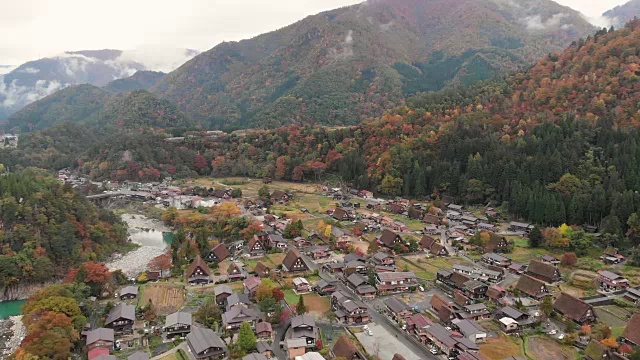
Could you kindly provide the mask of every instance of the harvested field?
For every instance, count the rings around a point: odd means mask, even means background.
[[[527,338],[527,348],[528,354],[531,358],[536,359],[572,360],[576,358],[576,351],[570,347],[564,347],[554,340],[543,337],[538,336]]]
[[[619,307],[615,305],[609,305],[607,306],[596,307],[595,310],[596,315],[600,321],[604,322],[612,328],[622,327],[626,326],[627,322],[631,315],[629,311],[623,308]]]
[[[501,360],[511,356],[518,356],[523,357],[522,347],[519,338],[508,337],[501,333],[499,338],[488,338],[486,343],[480,344],[480,353],[489,359],[494,360]]]
[[[185,291],[183,287],[170,284],[150,284],[143,287],[142,295],[138,305],[141,306],[145,306],[150,300],[155,307],[157,315],[165,316],[179,310],[185,302]]]

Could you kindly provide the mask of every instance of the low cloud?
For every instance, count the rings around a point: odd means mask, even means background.
[[[350,45],[353,43],[353,31],[351,30],[349,30],[347,35],[345,39],[345,44]]]
[[[617,19],[605,16],[599,16],[591,17],[585,16],[583,17],[593,25],[601,28],[606,27],[610,27],[614,24],[618,23]]]
[[[527,17],[523,20],[528,30],[545,30],[551,28],[556,28],[560,26],[561,22],[564,18],[568,17],[568,15],[563,13],[559,13],[553,15],[548,19],[544,22],[541,15],[536,15]]]
[[[102,86],[113,80],[128,77],[140,70],[149,70],[169,72],[175,69],[199,53],[195,50],[162,48],[145,48],[128,51],[123,51],[120,56],[103,59],[85,55],[77,53],[65,53],[50,57],[58,63],[56,67],[42,66],[37,60],[28,66],[11,72],[9,66],[0,66],[0,71],[4,69],[6,73],[0,72],[0,107],[0,113],[14,113],[31,103],[51,94],[70,85],[87,83]]]
[[[0,105],[9,110],[14,110],[17,108],[21,108],[32,102],[47,96],[69,85],[67,84],[62,84],[56,81],[37,80],[34,86],[22,86],[18,85],[16,80],[8,84],[4,82],[2,77],[0,77]]]
[[[187,49],[180,49],[164,47],[144,47],[136,49],[124,51],[122,55],[115,60],[118,62],[125,63],[134,62],[142,64],[148,70],[167,72],[171,72],[192,58],[199,53],[199,51]]]

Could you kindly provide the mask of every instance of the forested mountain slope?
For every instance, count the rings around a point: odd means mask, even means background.
[[[98,208],[79,195],[69,186],[63,184],[43,173],[34,169],[0,176],[0,291],[6,291],[15,285],[29,283],[41,283],[66,273],[70,267],[89,260],[103,259],[127,242],[126,227],[113,213]]]
[[[637,126],[640,100],[638,62],[640,43],[640,22],[635,22],[616,32],[602,31],[587,40],[577,42],[562,53],[544,58],[528,71],[501,81],[425,95],[412,99],[407,107],[400,107],[378,119],[362,125],[335,129],[316,127],[286,127],[265,131],[254,131],[213,139],[197,138],[178,144],[159,142],[153,150],[140,151],[141,147],[126,146],[126,154],[138,154],[125,163],[120,160],[125,149],[104,147],[83,158],[82,170],[99,178],[107,177],[136,178],[136,172],[128,169],[154,168],[163,174],[177,166],[191,165],[192,170],[202,174],[256,176],[271,176],[277,179],[300,180],[316,179],[326,174],[337,174],[357,187],[373,189],[382,194],[415,197],[450,195],[465,203],[506,203],[512,213],[539,223],[556,225],[566,222],[599,224],[603,218],[615,217],[622,228],[630,214],[640,206],[640,200],[634,191],[640,190],[640,132]]]
[[[136,90],[147,90],[158,83],[166,74],[162,72],[152,71],[138,71],[130,77],[115,80],[107,84],[104,88],[107,90],[115,92],[120,92]]]
[[[471,83],[525,67],[547,54],[560,51],[572,41],[596,31],[576,11],[546,0],[372,0],[364,3],[318,14],[276,31],[243,41],[223,43],[196,57],[165,77],[152,91],[177,104],[178,108],[206,127],[273,127],[285,124],[357,124],[364,118],[380,115],[384,109],[402,102],[405,97],[420,91],[434,91],[450,85]]]
[[[179,128],[191,126],[186,117],[176,109],[174,105],[145,90],[135,90],[116,93],[90,85],[76,85],[64,89],[29,105],[24,109],[11,116],[5,128],[11,131],[18,130],[22,132],[45,129],[66,122],[95,125],[104,129],[115,127],[137,128],[142,127]]]

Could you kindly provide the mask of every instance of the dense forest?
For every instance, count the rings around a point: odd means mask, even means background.
[[[37,170],[29,169],[0,176],[0,288],[5,291],[13,285],[45,282],[57,276],[65,275],[69,268],[84,261],[104,259],[109,255],[126,243],[126,226],[119,218],[109,211],[98,208],[76,193],[70,186],[62,184],[45,173]]]

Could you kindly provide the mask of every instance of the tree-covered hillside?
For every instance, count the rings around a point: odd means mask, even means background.
[[[434,91],[450,85],[467,85],[528,66],[546,54],[560,51],[572,41],[595,31],[577,12],[548,0],[524,0],[510,1],[482,0],[378,0],[326,12],[310,17],[279,30],[244,41],[223,43],[196,57],[165,77],[152,91],[177,104],[178,108],[206,127],[240,128],[253,127],[266,128],[289,124],[321,124],[326,125],[357,124],[364,118],[379,116],[383,110],[401,103],[405,97],[421,91]]]
[[[126,227],[117,216],[110,212],[96,207],[74,191],[70,186],[62,184],[53,178],[36,170],[31,169],[19,172],[6,174],[0,177],[0,291],[6,291],[11,287],[19,284],[40,283],[65,274],[69,268],[85,261],[105,258],[127,242]]]
[[[175,106],[166,100],[161,99],[146,90],[137,90],[115,93],[90,85],[79,85],[69,87],[31,104],[24,109],[11,116],[5,128],[11,131],[17,131],[26,132],[46,129],[67,122],[90,125],[102,130],[108,130],[114,128],[127,128],[154,127],[166,129],[182,129],[193,126],[182,113],[177,110]]]
[[[137,90],[147,90],[158,83],[166,74],[161,72],[151,71],[137,71],[135,74],[129,77],[115,80],[107,84],[104,88],[111,91],[118,92]]]

